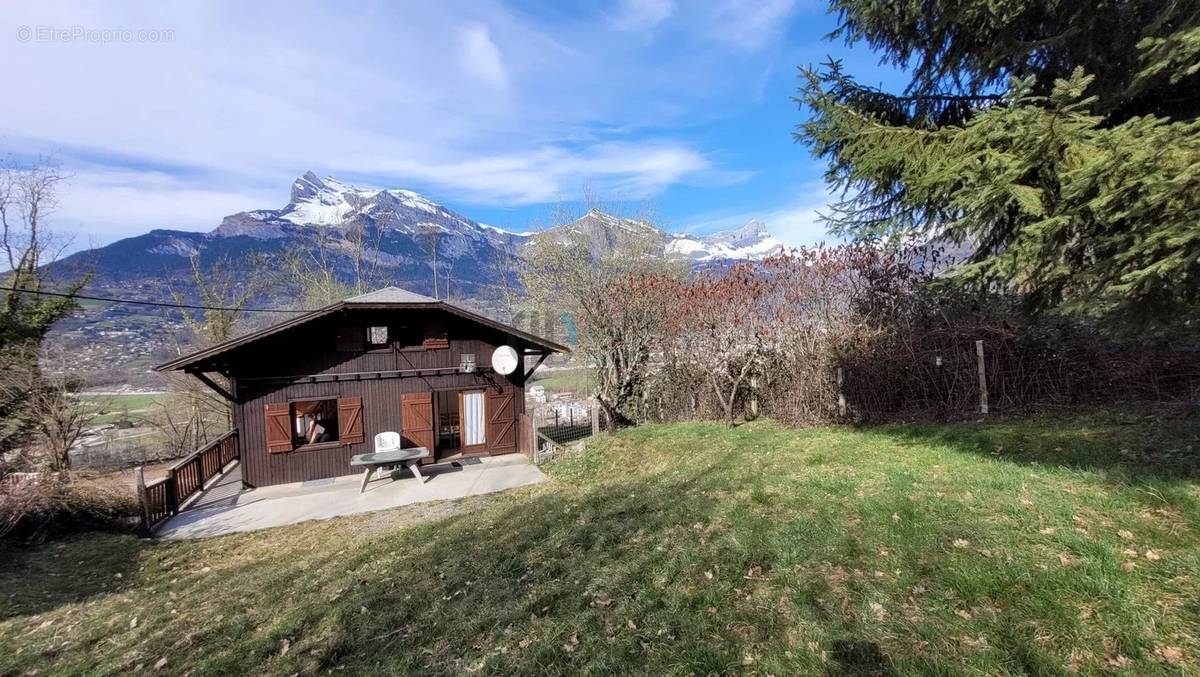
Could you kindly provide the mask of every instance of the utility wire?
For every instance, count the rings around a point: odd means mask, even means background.
[[[115,303],[194,310],[205,310],[239,312],[295,313],[307,313],[313,311],[305,310],[258,308],[233,308],[149,301],[104,297],[48,291],[20,289],[0,286],[0,291],[4,291],[36,295],[99,301]]]

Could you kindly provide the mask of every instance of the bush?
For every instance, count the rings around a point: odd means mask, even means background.
[[[1021,412],[1052,407],[1143,401],[1195,402],[1200,395],[1200,355],[1194,330],[1179,326],[1175,334],[1135,332],[1125,336],[1089,318],[1031,313],[1016,293],[970,287],[938,271],[937,258],[920,251],[890,252],[862,244],[801,250],[728,270],[709,271],[678,285],[661,333],[654,337],[655,366],[649,369],[634,418],[667,421],[725,418],[744,413],[751,399],[757,397],[759,412],[793,425],[896,420],[952,420],[976,415],[981,405],[976,341],[982,341],[990,411]]]
[[[79,478],[74,478],[68,473],[44,473],[15,482],[11,481],[0,484],[0,540],[25,543],[40,542],[57,535],[84,530],[129,530],[136,526],[138,503],[133,492]]]

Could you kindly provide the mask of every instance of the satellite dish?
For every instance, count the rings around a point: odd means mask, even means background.
[[[492,366],[495,371],[503,375],[507,375],[513,373],[516,369],[518,364],[519,358],[515,349],[507,345],[503,345],[496,348],[491,359]]]

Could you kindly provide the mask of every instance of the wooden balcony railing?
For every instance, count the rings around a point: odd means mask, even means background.
[[[174,514],[176,510],[176,503],[174,495],[174,483],[170,477],[165,477],[158,480],[145,484],[141,492],[142,512],[143,525],[144,529],[149,530]]]
[[[142,483],[139,474],[139,494],[142,505],[143,529],[148,532],[163,521],[177,513],[186,501],[201,491],[206,483],[219,474],[233,461],[239,458],[238,432],[234,428],[176,463],[168,469],[166,477],[149,483]]]

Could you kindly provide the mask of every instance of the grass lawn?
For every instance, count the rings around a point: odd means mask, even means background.
[[[594,444],[586,453],[547,465],[553,482],[456,504],[401,510],[200,541],[152,543],[121,535],[91,534],[33,549],[0,552],[0,673],[111,673],[160,665],[163,672],[300,674],[327,671],[510,674],[624,673],[901,674],[1195,673],[1200,667],[1200,495],[1196,478],[1200,428],[1194,420],[1162,421],[1132,413],[965,424],[793,430],[762,421],[727,430],[715,424],[644,426]]]
[[[116,422],[123,414],[123,408],[127,408],[130,420],[135,422],[146,419],[154,410],[155,405],[162,395],[157,394],[132,393],[117,395],[91,395],[85,394],[80,398],[86,405],[92,407],[97,413],[89,420],[89,425],[101,425]]]
[[[592,370],[585,368],[578,368],[554,372],[544,372],[545,376],[540,378],[535,374],[535,380],[529,385],[541,385],[549,392],[555,393],[566,392],[572,392],[580,394],[588,394],[594,382]]]

